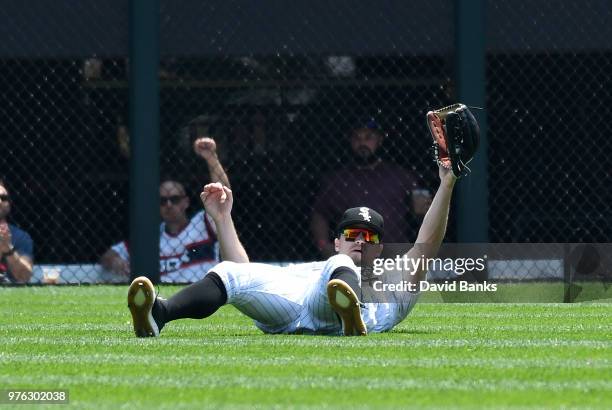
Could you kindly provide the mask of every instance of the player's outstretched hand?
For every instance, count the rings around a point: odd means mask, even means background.
[[[214,139],[207,137],[200,137],[194,141],[193,147],[196,154],[201,157],[207,161],[211,160],[217,156],[216,149],[216,143]]]
[[[230,215],[233,203],[233,197],[231,189],[218,182],[205,185],[200,195],[200,197],[207,213],[216,221],[222,218]]]

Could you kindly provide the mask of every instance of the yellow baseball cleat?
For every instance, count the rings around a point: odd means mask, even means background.
[[[367,329],[361,315],[360,303],[356,294],[347,283],[339,279],[331,279],[327,286],[327,293],[330,304],[334,310],[340,317],[342,322],[343,330],[345,336],[363,336],[367,335]]]
[[[150,280],[145,276],[141,276],[133,280],[129,288],[127,297],[128,303],[128,307],[131,313],[134,331],[137,337],[155,337],[159,336],[159,327],[152,315],[152,311],[156,298],[154,286]]]

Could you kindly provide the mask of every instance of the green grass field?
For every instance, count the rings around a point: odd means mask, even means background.
[[[360,338],[264,335],[232,307],[223,308],[212,318],[200,321],[185,320],[168,324],[158,339],[134,339],[123,287],[89,286],[81,287],[34,287],[0,288],[0,388],[69,389],[71,408],[201,408],[218,407],[245,408],[441,408],[612,408],[612,303],[559,304],[421,303],[394,332]],[[179,288],[162,286],[162,294],[169,296]]]

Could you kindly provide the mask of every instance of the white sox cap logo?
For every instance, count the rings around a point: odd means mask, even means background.
[[[365,207],[360,207],[359,210],[360,211],[359,214],[360,215],[363,217],[364,221],[368,221],[369,222],[371,221],[371,217],[369,212],[369,208]]]
[[[368,207],[364,206],[362,207],[356,207],[348,209],[345,211],[338,225],[338,232],[348,227],[353,228],[364,228],[369,229],[381,235],[383,234],[383,228],[384,222],[383,217],[374,210]]]

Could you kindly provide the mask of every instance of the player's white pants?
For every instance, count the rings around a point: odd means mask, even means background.
[[[267,333],[341,334],[341,321],[331,307],[327,295],[327,285],[333,272],[340,267],[347,267],[356,273],[357,280],[360,281],[359,269],[347,255],[338,254],[325,261],[293,265],[284,267],[255,263],[244,263],[222,262],[209,271],[218,274],[225,286],[229,303],[254,320],[257,327]],[[362,314],[369,332],[378,332],[387,331],[405,318],[416,302],[418,295],[409,296],[407,303],[385,303],[367,304]]]
[[[332,273],[338,268],[344,266],[357,272],[357,267],[347,255],[335,255],[326,261],[293,265],[284,267],[255,263],[238,264],[231,262],[223,262],[210,270],[219,275],[225,286],[229,303],[254,320],[256,325],[265,333],[307,333],[340,334],[342,324],[328,302],[326,287]]]

